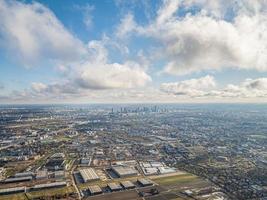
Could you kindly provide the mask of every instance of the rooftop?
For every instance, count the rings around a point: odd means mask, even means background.
[[[91,185],[93,186],[89,186],[88,189],[91,194],[98,193],[102,193],[102,189],[97,185]]]
[[[86,169],[80,169],[79,171],[82,177],[85,182],[92,180],[98,180],[99,178],[99,177],[96,173],[93,168],[88,168]]]

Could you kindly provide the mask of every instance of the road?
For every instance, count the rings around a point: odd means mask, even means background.
[[[76,184],[75,179],[73,175],[73,173],[76,167],[77,166],[73,165],[71,171],[71,177],[72,183],[78,195],[78,199],[81,200],[82,198],[80,191]],[[74,161],[75,163],[75,160]]]

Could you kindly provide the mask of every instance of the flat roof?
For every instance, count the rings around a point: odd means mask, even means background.
[[[88,186],[88,189],[91,194],[100,193],[102,193],[102,189],[97,185],[91,185],[93,186]]]
[[[98,180],[99,178],[99,176],[98,176],[93,168],[88,168],[86,169],[80,169],[79,171],[82,177],[85,182],[92,180]]]
[[[33,176],[33,172],[19,172],[21,173],[17,173],[16,172],[15,177],[22,177]]]
[[[8,193],[17,192],[21,192],[25,190],[25,187],[13,187],[15,188],[10,188],[0,189],[0,194],[3,193]]]
[[[121,190],[122,188],[119,184],[115,183],[108,183],[108,187],[112,190]]]
[[[120,182],[123,187],[126,188],[132,188],[136,186],[130,181],[122,181]]]
[[[137,173],[138,172],[134,169],[130,167],[124,166],[112,166],[112,170],[120,176],[132,175],[136,175]]]
[[[4,180],[5,183],[11,182],[22,181],[32,180],[32,176],[27,176],[25,177],[21,177],[9,178]]]
[[[139,181],[137,182],[139,182],[143,185],[152,185],[153,183],[151,180],[142,178],[137,180]]]
[[[36,175],[37,179],[39,177],[46,177],[48,174],[47,170],[38,170]]]
[[[66,182],[52,182],[54,183],[49,183],[36,185],[31,188],[33,189],[38,189],[52,187],[65,186],[66,184]]]

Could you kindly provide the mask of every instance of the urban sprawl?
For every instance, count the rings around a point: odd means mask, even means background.
[[[144,105],[100,105],[8,105],[0,107],[0,200],[16,199],[83,199],[100,200],[104,199],[125,200],[143,199],[150,200],[163,200],[167,199],[178,200],[231,200],[267,200],[267,108],[263,105],[244,105],[240,104],[202,105],[191,104],[181,105],[172,104]]]

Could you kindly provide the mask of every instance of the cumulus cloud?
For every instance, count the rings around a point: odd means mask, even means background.
[[[161,86],[161,91],[178,96],[196,97],[207,98],[213,97],[218,98],[267,98],[267,78],[247,79],[239,84],[240,85],[229,84],[222,88],[217,88],[215,83],[214,77],[208,75],[197,79],[192,79],[179,82],[171,83],[163,83]]]
[[[68,31],[51,11],[40,3],[35,2],[27,4],[16,1],[0,1],[0,47],[9,52],[9,56],[16,56],[19,61],[24,65],[29,67],[35,65],[44,60],[51,60],[70,61],[80,59],[82,55],[86,52],[85,48],[81,41],[74,36]]]
[[[83,93],[87,90],[95,90],[118,89],[129,89],[143,87],[151,81],[151,77],[145,72],[146,68],[141,66],[139,63],[132,61],[126,61],[122,63],[110,62],[108,56],[109,58],[109,52],[105,45],[110,45],[110,39],[104,36],[102,40],[94,40],[89,42],[87,46],[87,51],[88,51],[86,59],[82,60],[79,62],[73,63],[69,66],[64,66],[60,65],[59,68],[63,70],[65,76],[65,80],[60,82],[50,84],[38,83],[32,83],[31,89],[33,93],[40,95],[42,94],[47,95],[72,94]],[[115,46],[116,49],[120,47]]]
[[[97,41],[93,41],[89,42],[88,47],[89,56],[87,60],[79,63],[72,68],[76,71],[75,75],[74,80],[77,85],[83,88],[90,89],[104,89],[125,88],[129,88],[142,87],[151,81],[151,77],[146,73],[144,68],[138,63],[133,61],[126,61],[122,63],[110,62],[108,56],[108,51],[106,47],[107,43],[110,42],[108,38],[104,37],[103,40]]]
[[[146,74],[145,69],[136,62],[131,61],[127,61],[119,63],[109,61],[109,51],[108,47],[118,50],[123,54],[128,54],[128,48],[111,40],[105,34],[101,40],[93,40],[85,44],[78,39],[66,29],[53,13],[50,9],[37,2],[29,3],[25,3],[14,1],[0,1],[0,33],[1,47],[8,50],[17,56],[22,63],[27,66],[31,66],[43,61],[52,60],[58,65],[57,70],[62,73],[63,78],[56,83],[49,84],[39,83],[32,83],[31,91],[35,94],[45,93],[46,94],[74,93],[82,89],[103,89],[126,88],[142,87],[151,80],[150,76]],[[84,7],[76,7],[84,12],[85,18],[88,17],[94,7],[87,5]]]
[[[202,96],[206,93],[204,92],[207,91],[215,87],[216,85],[216,83],[213,76],[207,75],[207,76],[196,79],[192,79],[179,82],[169,83],[164,83],[162,84],[160,89],[165,92],[171,94],[180,95],[184,95],[192,97],[201,96]]]
[[[243,98],[262,97],[267,97],[267,78],[259,78],[257,79],[247,79],[240,84],[241,85],[236,85],[230,84],[226,86],[227,87],[220,91],[215,91],[210,93],[209,95],[211,95],[223,97],[239,97]]]
[[[52,96],[66,94],[78,94],[80,90],[80,89],[73,84],[69,81],[65,81],[64,83],[56,83],[46,84],[38,82],[33,82],[31,85],[31,90],[29,90],[26,92],[33,94],[31,95],[44,96]]]
[[[249,0],[239,1],[219,1],[203,0],[197,1],[193,0],[189,1],[171,1],[165,0],[158,11],[155,19],[149,24],[145,26],[141,26],[135,23],[133,16],[127,16],[122,21],[121,26],[124,28],[120,35],[129,35],[131,31],[140,35],[153,38],[161,42],[162,46],[161,52],[162,56],[167,62],[163,71],[170,74],[181,75],[206,70],[218,70],[227,67],[246,69],[255,69],[259,71],[267,71],[267,36],[266,32],[267,28],[267,6],[266,1],[253,1]],[[177,11],[184,9],[188,12],[183,16],[177,16]],[[130,26],[127,26],[127,21],[131,21]]]
[[[79,85],[84,88],[97,89],[125,88],[129,88],[140,87],[145,86],[151,79],[137,63],[127,62],[122,64],[116,63],[109,64],[107,63],[100,63],[88,62],[81,65],[82,69],[79,74],[76,80]]]
[[[138,31],[138,27],[139,28],[134,19],[134,17],[132,13],[128,13],[128,14],[123,17],[125,18],[122,18],[118,27],[117,26],[116,36],[120,38],[124,38],[128,36],[128,34],[129,34],[134,31]]]

